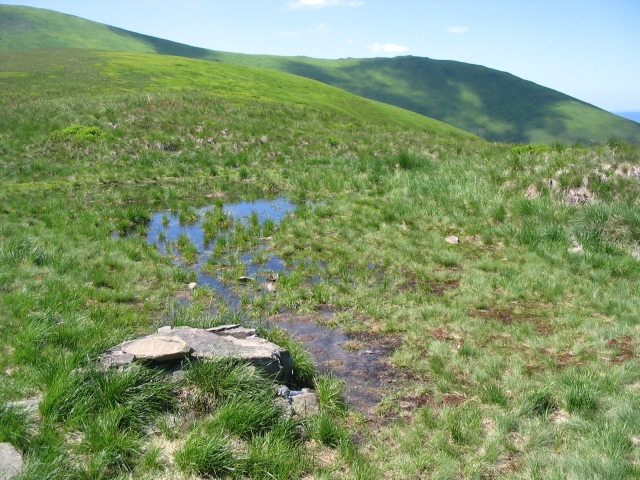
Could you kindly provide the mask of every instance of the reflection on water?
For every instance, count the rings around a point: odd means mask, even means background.
[[[371,346],[371,350],[363,348],[356,351],[346,350],[343,346],[351,340],[349,335],[339,329],[331,329],[313,322],[297,322],[283,321],[276,324],[287,330],[293,338],[304,343],[316,363],[316,367],[321,373],[331,371],[335,377],[345,380],[346,384],[345,393],[345,400],[363,413],[375,413],[370,411],[370,407],[377,404],[382,398],[383,394],[383,381],[377,377],[381,366],[380,362],[384,353],[378,348]]]
[[[203,225],[208,213],[221,206],[212,205],[188,211],[161,211],[152,216],[147,236],[148,243],[157,245],[161,252],[172,256],[174,263],[193,269],[197,275],[197,284],[211,288],[236,312],[241,312],[240,293],[205,267],[212,256],[219,241],[226,242],[235,233],[233,222],[241,222],[243,226],[260,235],[257,242],[237,254],[236,261],[246,266],[246,274],[262,284],[270,274],[290,271],[280,256],[264,253],[268,248],[268,238],[264,238],[264,227],[269,224],[277,226],[288,214],[292,214],[296,207],[285,198],[232,203],[222,205],[222,210],[232,218],[232,223],[218,229],[214,235],[206,233]],[[376,375],[385,352],[378,349],[351,351],[342,347],[349,342],[349,336],[339,329],[331,329],[313,322],[278,321],[277,325],[285,329],[296,339],[304,343],[321,372],[332,371],[335,376],[346,381],[346,400],[363,413],[369,412],[370,408],[381,400],[383,383]],[[177,243],[185,235],[197,250],[193,262],[186,263],[182,258]],[[228,261],[233,252],[227,251],[216,260],[221,266]],[[303,264],[316,262],[295,261],[290,268]],[[323,312],[325,320],[333,316],[333,312]],[[322,279],[316,275],[308,280],[315,283]],[[326,265],[317,262],[318,267],[325,269]],[[189,303],[187,298],[180,303]],[[234,281],[236,287],[241,286]]]

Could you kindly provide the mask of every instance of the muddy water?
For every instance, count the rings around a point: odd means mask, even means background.
[[[339,329],[331,329],[313,322],[279,321],[273,323],[289,331],[293,338],[304,343],[315,361],[318,371],[325,373],[331,371],[335,377],[345,380],[345,400],[362,413],[375,414],[375,406],[382,399],[385,385],[394,381],[390,378],[386,378],[389,367],[384,358],[387,351],[379,346],[367,345],[363,348],[354,351],[343,348],[344,345],[353,344],[356,339]]]
[[[393,381],[385,357],[392,350],[370,338],[362,341],[338,329],[331,329],[321,324],[329,322],[333,316],[332,311],[325,311],[313,316],[294,316],[283,314],[270,318],[269,323],[285,329],[297,340],[305,344],[320,372],[332,371],[335,376],[344,380],[346,385],[346,400],[362,413],[373,413],[373,408],[382,398],[384,385]],[[221,230],[217,238],[207,241],[202,228],[203,214],[214,206],[206,206],[198,209],[199,219],[191,224],[181,223],[179,212],[162,211],[153,215],[147,235],[148,242],[157,245],[161,252],[172,255],[174,263],[193,269],[197,275],[197,284],[211,288],[236,312],[241,312],[239,288],[226,284],[216,276],[202,270],[220,236],[227,234],[228,230]],[[253,212],[257,213],[261,226],[268,218],[278,224],[289,214],[294,212],[296,206],[285,199],[278,199],[224,204],[223,208],[234,220],[246,223]],[[270,255],[265,263],[254,262],[254,256],[263,249],[268,248],[268,244],[266,240],[252,250],[239,253],[238,260],[247,266],[247,275],[259,282],[264,282],[268,274],[288,271],[285,262],[276,255]],[[179,236],[185,234],[198,249],[196,262],[188,265],[184,263],[174,245]],[[309,281],[319,281],[318,276]],[[187,304],[188,298],[180,301]],[[353,347],[348,349],[342,346]]]

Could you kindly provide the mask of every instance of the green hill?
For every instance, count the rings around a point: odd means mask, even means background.
[[[474,137],[468,133],[439,121],[393,106],[363,98],[319,82],[286,73],[186,58],[126,52],[115,52],[73,49],[0,52],[0,104],[33,97],[42,98],[66,98],[74,96],[141,91],[161,91],[181,89],[195,89],[243,100],[259,100],[299,105],[323,112],[340,114],[346,119],[374,124],[417,129],[464,138]]]
[[[237,54],[207,50],[139,34],[47,10],[0,5],[0,51],[47,48],[82,48],[168,54],[289,72],[317,80],[361,96],[404,108],[442,121],[490,139],[525,142],[602,142],[612,137],[640,143],[640,125],[558,92],[506,73],[477,65],[415,57],[325,60],[302,57],[284,57]]]

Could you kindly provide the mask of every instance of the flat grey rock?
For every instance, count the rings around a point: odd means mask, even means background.
[[[289,352],[285,349],[264,339],[254,336],[256,332],[252,329],[246,329],[238,325],[229,325],[218,334],[208,330],[182,326],[173,328],[112,347],[102,355],[101,362],[106,367],[125,367],[137,359],[145,359],[160,362],[183,359],[187,356],[197,359],[234,358],[245,360],[262,369],[279,380],[286,381],[290,379],[293,371],[293,361]],[[242,337],[237,339],[234,335]]]
[[[9,443],[0,443],[0,480],[9,480],[18,477],[23,471],[25,467],[22,456],[14,446]]]
[[[134,340],[130,342],[125,342],[122,346],[122,353],[132,355],[137,359],[142,359],[160,362],[180,359],[184,358],[190,354],[191,350],[190,346],[181,338],[174,336],[169,336],[170,332],[164,335],[150,336]]]
[[[251,363],[262,368],[268,373],[281,380],[288,380],[291,376],[293,368],[293,362],[288,351],[266,340],[257,337],[253,338],[240,339],[222,336],[205,330],[188,327],[176,327],[166,335],[178,337],[193,349],[192,356],[196,358],[235,358],[247,360]]]

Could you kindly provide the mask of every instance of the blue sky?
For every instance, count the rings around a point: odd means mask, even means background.
[[[640,0],[437,0],[79,0],[20,0],[1,2],[52,9],[138,32],[211,49],[237,52],[282,55],[303,55],[324,58],[412,55],[474,63],[505,71],[568,94],[610,111],[640,111]]]

